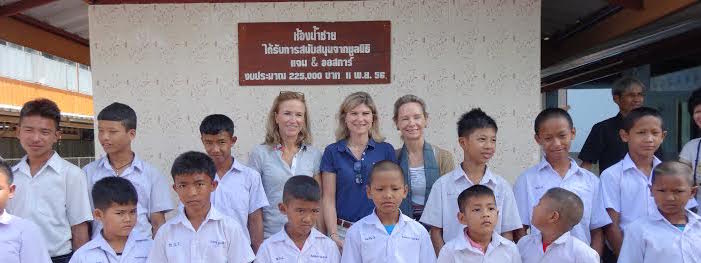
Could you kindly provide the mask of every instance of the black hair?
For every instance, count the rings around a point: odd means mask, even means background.
[[[562,188],[556,187],[546,191],[542,198],[547,198],[551,200],[552,209],[558,212],[565,221],[570,229],[579,223],[583,215],[583,202],[577,194]]]
[[[479,108],[474,108],[467,112],[462,115],[457,123],[457,131],[459,137],[468,137],[474,130],[484,128],[493,128],[496,132],[498,129],[495,120]]]
[[[687,164],[677,161],[665,161],[654,167],[651,179],[651,183],[654,184],[656,177],[661,176],[680,176],[684,178],[688,182],[690,186],[695,187],[692,172],[693,174],[691,167]]]
[[[204,118],[200,125],[199,129],[201,134],[216,135],[223,131],[228,132],[232,137],[234,134],[234,124],[232,120],[228,116],[221,114],[213,114]]]
[[[54,120],[55,124],[55,127],[58,131],[61,116],[60,115],[60,110],[55,102],[45,98],[39,98],[26,102],[20,110],[19,119],[20,126],[24,117],[37,116]]]
[[[624,117],[623,124],[623,128],[626,132],[630,131],[637,121],[644,117],[649,116],[655,117],[660,120],[661,124],[660,128],[664,131],[666,130],[662,116],[660,112],[656,109],[648,107],[640,107],[633,110]]]
[[[640,86],[643,90],[645,89],[645,85],[639,80],[638,79],[631,76],[624,76],[613,83],[611,91],[613,96],[620,96],[628,90],[634,85],[636,85]]]
[[[122,103],[116,102],[109,105],[100,111],[97,117],[98,121],[100,120],[111,121],[120,121],[127,131],[132,129],[136,129],[137,125],[137,117],[135,111],[129,106]]]
[[[479,185],[474,185],[462,191],[459,195],[457,200],[459,211],[465,213],[465,207],[468,203],[469,199],[476,197],[488,196],[493,198],[496,200],[494,192],[492,189],[486,186],[477,184]]]
[[[559,108],[547,108],[540,112],[536,117],[534,123],[534,129],[536,134],[538,134],[540,126],[546,121],[550,119],[559,118],[565,118],[568,123],[570,128],[574,127],[572,118],[566,110]]]
[[[7,162],[0,160],[0,174],[4,174],[7,178],[8,185],[12,185],[14,178],[14,176],[11,168]]]
[[[403,184],[405,184],[404,179],[403,173],[400,166],[393,162],[389,160],[384,160],[378,162],[374,164],[370,172],[368,179],[368,184],[369,186],[372,182],[373,176],[378,172],[383,172],[394,171],[398,173],[401,178]]]
[[[190,175],[198,173],[202,173],[208,175],[213,181],[216,174],[216,168],[214,163],[210,157],[205,154],[201,152],[189,151],[179,155],[174,161],[171,170],[171,174],[174,180],[176,175]]]
[[[689,113],[692,117],[693,119],[694,108],[695,110],[696,106],[701,105],[701,88],[697,88],[699,89],[694,90],[690,96],[688,100],[687,108]]]
[[[122,205],[133,204],[138,204],[138,194],[133,184],[128,180],[120,177],[112,176],[108,176],[96,182],[93,187],[91,193],[94,207],[104,211],[114,204]]]
[[[298,175],[292,177],[288,179],[284,185],[283,192],[283,202],[286,203],[294,199],[299,199],[305,201],[310,201],[315,202],[321,200],[321,191],[319,185],[313,177],[302,175]]]

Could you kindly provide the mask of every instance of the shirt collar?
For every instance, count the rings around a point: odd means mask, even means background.
[[[571,235],[569,231],[563,234],[554,241],[549,245],[558,245],[565,244],[569,239]],[[542,235],[541,237],[541,244],[542,242]]]
[[[622,164],[623,171],[626,171],[630,169],[637,169],[637,167],[633,161],[632,160],[628,152],[622,161],[621,166]],[[653,168],[662,162],[655,156],[653,156]]]
[[[367,220],[365,220],[364,224],[371,225],[373,225],[384,230],[385,229],[379,218],[376,213],[376,209],[373,209],[373,213],[369,215]],[[399,218],[396,224],[395,225],[395,229],[398,229],[399,226],[404,224],[412,219],[405,215],[400,210],[399,213]]]
[[[113,248],[106,241],[101,233],[94,237],[92,241],[85,244],[86,249],[100,249],[107,252],[114,252]],[[131,231],[127,239],[127,241],[124,247],[124,253],[127,249],[133,242],[145,241],[150,239],[139,231]]]
[[[569,158],[570,162],[570,167],[566,175],[571,174],[579,175],[583,175],[584,173],[583,168],[579,167],[575,160],[571,158]],[[540,171],[549,168],[552,170],[554,170],[549,162],[543,157],[540,162],[537,166],[537,170]]]
[[[467,240],[467,236],[465,234],[466,225],[461,233],[458,237],[459,241],[455,245],[456,250],[468,250],[472,251],[476,253],[478,252],[482,255],[482,251],[480,251],[470,245],[470,240]],[[486,251],[489,252],[501,245],[506,245],[509,241],[498,234],[495,231],[492,235],[490,243],[489,243]]]
[[[687,209],[685,209],[687,217],[688,223],[687,221],[687,225],[697,224],[701,223],[701,216],[700,216],[693,212]],[[669,220],[668,222],[661,213],[656,208],[655,212],[650,215],[650,219],[657,221],[664,221],[664,222],[669,224]]]
[[[272,149],[276,151],[281,151],[283,149],[283,145],[282,144],[278,144],[272,147]],[[306,149],[310,145],[302,143],[299,150],[302,151],[306,151]]]
[[[271,242],[284,242],[288,239],[294,246],[294,242],[291,239],[287,233],[285,227],[287,226],[283,226],[282,230],[269,238]],[[307,241],[317,239],[319,238],[323,238],[327,237],[314,228],[312,228],[310,234],[307,239]],[[306,245],[306,240],[305,243]]]
[[[485,170],[485,173],[483,177],[480,182],[472,182],[470,183],[477,184],[487,184],[491,182],[492,184],[496,184],[495,176],[494,175],[491,171],[488,165]],[[455,169],[453,173],[453,179],[457,181],[461,179],[462,178],[469,181],[467,178],[467,174],[465,172],[462,168],[462,166],[460,163]]]
[[[143,170],[143,163],[141,159],[134,152],[134,156],[131,165],[130,163],[130,167],[132,167],[140,172],[144,171]],[[108,170],[112,172],[113,168],[109,162],[107,155],[105,155],[105,156],[101,158],[98,164],[98,166]]]
[[[337,143],[337,149],[339,152],[343,152],[347,150],[348,149],[347,144],[348,144],[348,140],[347,139],[343,139]],[[369,138],[367,146],[367,149],[374,149],[376,145],[376,143],[373,138]]]
[[[57,173],[61,173],[63,166],[61,160],[62,160],[58,153],[54,151],[52,155],[43,167],[38,171],[42,171],[45,167],[49,167]],[[25,155],[18,164],[17,164],[12,168],[13,172],[20,171],[28,175],[31,175],[30,168],[28,161],[28,157],[29,156]]]
[[[207,214],[205,218],[201,224],[203,225],[207,223],[207,222],[211,220],[216,221],[222,220],[224,217],[219,211],[215,209],[213,204],[210,204],[210,209]],[[184,226],[192,226],[190,222],[186,216],[185,209],[184,205],[183,205],[179,212],[177,216],[173,219],[175,224],[181,224]]]
[[[0,224],[3,224],[8,225],[13,217],[13,216],[9,214],[6,210],[3,209],[3,212],[1,216],[0,214]]]

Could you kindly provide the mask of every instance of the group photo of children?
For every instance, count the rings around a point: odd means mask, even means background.
[[[700,138],[689,141],[676,160],[662,160],[656,155],[666,136],[665,120],[657,109],[643,106],[643,85],[627,77],[615,83],[612,96],[620,108],[617,124],[607,128],[615,131],[620,148],[595,136],[595,127],[587,140],[599,145],[583,149],[578,160],[571,156],[570,147],[577,134],[571,114],[560,108],[547,108],[531,118],[533,139],[540,147],[540,161],[524,171],[511,183],[489,164],[498,147],[498,121],[480,108],[467,109],[452,123],[430,123],[433,129],[454,129],[463,158],[457,161],[446,145],[432,145],[424,135],[430,115],[424,99],[410,94],[395,99],[392,118],[403,145],[390,145],[380,131],[378,108],[369,92],[355,92],[345,97],[336,114],[335,142],[322,149],[313,146],[305,93],[283,90],[273,101],[264,124],[265,134],[246,157],[233,156],[232,149],[238,139],[230,112],[209,115],[200,120],[199,138],[202,148],[177,154],[166,175],[131,149],[138,132],[137,113],[128,105],[117,101],[99,110],[96,119],[96,136],[105,154],[82,168],[63,159],[53,148],[60,138],[61,111],[53,101],[41,98],[26,102],[20,110],[17,137],[26,155],[13,166],[0,161],[0,263],[111,263],[122,262],[187,263],[252,262],[263,263],[320,262],[339,263],[425,263],[444,262],[535,263],[542,262],[701,263],[701,221],[698,204]],[[701,127],[701,88],[688,97],[688,109],[697,127]],[[613,156],[609,162],[592,157],[597,150],[599,155]],[[591,171],[592,163],[599,163],[600,175]]]

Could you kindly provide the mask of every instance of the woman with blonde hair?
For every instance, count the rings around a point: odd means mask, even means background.
[[[400,208],[403,213],[412,217],[417,220],[421,217],[424,205],[433,184],[440,176],[453,170],[455,165],[453,155],[449,152],[427,142],[424,137],[424,131],[428,123],[428,116],[425,103],[422,99],[414,95],[406,95],[398,98],[394,105],[393,121],[400,133],[404,143],[401,148],[396,150],[397,157],[399,164],[402,169],[405,180],[409,187],[407,198],[403,200]]]
[[[337,116],[338,124],[336,131],[336,142],[326,147],[321,160],[320,169],[322,176],[322,199],[325,222],[328,234],[341,248],[346,230],[356,221],[372,213],[374,206],[366,194],[369,173],[374,163],[384,160],[397,161],[392,145],[383,141],[379,128],[379,116],[375,105],[370,95],[365,92],[355,92],[346,97],[341,105]]]
[[[282,91],[274,100],[266,121],[266,131],[264,143],[254,147],[249,156],[249,166],[260,173],[264,190],[270,205],[263,208],[263,225],[265,239],[280,231],[287,221],[287,217],[280,213],[278,206],[282,201],[282,193],[285,182],[291,177],[297,175],[303,175],[314,177],[320,184],[319,167],[322,152],[311,146],[312,138],[310,128],[308,112],[304,94],[300,92]]]

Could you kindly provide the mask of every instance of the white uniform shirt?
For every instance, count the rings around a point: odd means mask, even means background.
[[[32,178],[26,156],[17,164],[12,167],[16,189],[14,198],[9,200],[7,209],[10,213],[34,222],[38,227],[46,242],[49,253],[52,257],[65,255],[72,251],[71,236],[72,238],[71,226],[92,220],[92,211],[90,205],[85,174],[80,168],[61,158],[55,151],[45,165]]]
[[[133,231],[140,232],[150,238],[152,237],[152,226],[150,222],[150,215],[157,212],[168,212],[174,208],[174,202],[171,196],[171,183],[169,183],[168,178],[163,175],[154,167],[140,159],[135,155],[131,165],[124,170],[120,177],[129,180],[134,186],[138,193],[137,214],[137,223]],[[89,194],[91,192],[94,184],[101,179],[111,176],[116,176],[115,172],[106,156],[89,163],[83,169],[87,176]],[[99,235],[102,225],[99,220],[93,220],[93,239]],[[91,199],[92,204],[92,195],[90,195]]]
[[[231,168],[223,177],[216,175],[214,180],[219,183],[215,191],[211,196],[212,206],[225,215],[234,218],[240,226],[245,236],[250,241],[250,235],[248,231],[248,215],[261,208],[269,205],[261,182],[260,174],[254,170],[242,164],[235,159]]]
[[[140,232],[138,232],[133,230],[128,238],[123,250],[120,256],[118,256],[112,247],[108,243],[101,234],[96,235],[93,239],[78,249],[73,255],[69,263],[142,263],[146,262],[148,256],[152,246],[153,242],[149,237]]]
[[[180,212],[177,216],[169,220],[158,230],[147,262],[154,263],[237,263],[250,262],[254,260],[254,254],[247,239],[241,239],[244,235],[242,229],[234,219],[222,214],[212,207],[197,231],[194,229],[184,212]]]
[[[484,263],[521,263],[521,257],[517,246],[511,241],[494,232],[492,235],[492,239],[487,248],[486,253],[484,253],[479,249],[472,247],[466,237],[463,230],[463,234],[448,242],[441,248],[437,262],[440,263],[461,263],[465,262]]]
[[[0,216],[0,258],[3,263],[22,263],[26,262],[39,263],[50,263],[51,261],[43,237],[40,235],[38,227],[30,221],[11,215],[6,210]]]
[[[432,263],[436,261],[435,253],[427,230],[418,222],[405,215],[401,214],[398,221],[390,234],[388,234],[386,229],[374,211],[373,213],[363,218],[351,226],[346,234],[341,262],[346,263],[400,263]]]
[[[533,227],[530,222],[532,215],[533,208],[537,205],[542,196],[551,188],[559,187],[573,192],[578,195],[583,202],[584,206],[582,220],[570,231],[572,236],[576,237],[588,244],[591,243],[590,231],[610,224],[611,220],[604,207],[603,199],[600,193],[600,182],[599,178],[587,170],[579,167],[574,160],[570,161],[571,166],[564,177],[561,177],[544,158],[540,163],[530,168],[520,175],[514,186],[514,191],[522,223],[531,226],[531,231],[538,232],[537,228]]]
[[[692,165],[692,170],[698,156],[697,151],[699,148],[699,143],[701,142],[701,138],[695,138],[686,143],[683,147],[679,155],[680,160],[687,162]],[[696,171],[696,180],[697,185],[701,183],[701,158],[696,165],[695,171]],[[701,191],[697,191],[696,197],[695,198],[697,202],[701,200]],[[701,213],[701,210],[696,212]]]
[[[248,165],[253,169],[260,173],[262,183],[269,205],[263,208],[263,220],[264,236],[267,238],[279,232],[287,221],[287,217],[280,213],[278,206],[282,201],[282,196],[284,184],[290,177],[298,175],[304,175],[312,177],[319,174],[320,161],[322,153],[317,149],[309,145],[302,145],[301,149],[294,155],[290,166],[282,159],[282,153],[280,145],[273,147],[266,145],[256,145],[249,155],[249,161]]]
[[[543,251],[542,236],[538,233],[530,234],[519,240],[518,245],[519,250],[523,263],[596,263],[600,262],[600,258],[597,252],[588,245],[579,239],[571,236],[570,232],[566,232],[550,244],[547,248],[545,252]]]
[[[474,184],[473,182],[469,181],[466,174],[459,165],[455,170],[443,176],[439,177],[433,185],[427,201],[420,221],[426,224],[443,229],[443,240],[446,242],[456,238],[462,234],[463,225],[458,222],[457,215],[459,211],[457,200],[460,193]],[[497,223],[494,231],[499,234],[521,228],[522,226],[511,184],[500,176],[493,174],[488,167],[480,183],[478,184],[487,186],[493,190],[495,195],[497,208],[499,209],[499,214]]]
[[[638,219],[628,226],[628,230],[625,235],[618,262],[661,263],[661,262],[688,263],[697,263],[701,262],[701,217],[687,210],[687,223],[682,231],[665,219],[659,212],[650,216]]]
[[[340,253],[338,247],[335,242],[317,230],[313,228],[306,240],[301,251],[295,244],[293,240],[288,236],[284,228],[282,230],[264,241],[258,251],[255,262],[258,263],[336,263],[340,262]]]
[[[603,171],[601,175],[601,187],[605,208],[609,208],[613,209],[620,214],[620,227],[625,233],[627,225],[639,218],[657,213],[657,207],[650,191],[651,183],[651,177],[642,173],[636,166],[628,154],[622,160]],[[695,200],[691,199],[687,204],[687,208],[692,208],[697,205]],[[655,157],[653,161],[653,170],[661,161]]]

